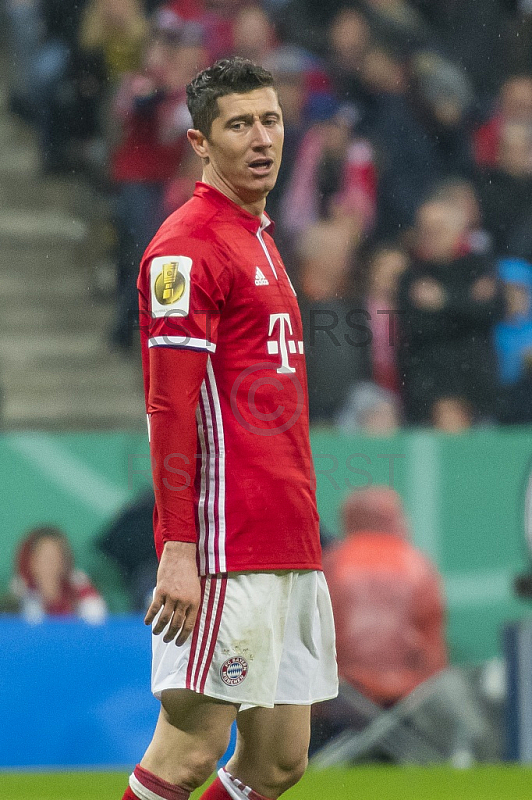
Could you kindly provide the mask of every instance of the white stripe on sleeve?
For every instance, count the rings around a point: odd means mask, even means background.
[[[171,336],[163,335],[150,338],[148,341],[148,347],[153,347],[164,346],[202,350],[212,353],[216,352],[216,345],[205,339],[201,339],[184,336]]]

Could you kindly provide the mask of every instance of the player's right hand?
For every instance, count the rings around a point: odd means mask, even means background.
[[[145,617],[144,624],[149,625],[158,617],[153,629],[153,634],[160,634],[165,631],[164,639],[167,643],[175,639],[177,645],[183,645],[193,630],[201,599],[201,588],[197,569],[195,544],[186,542],[166,542],[161,558],[157,575],[157,584],[152,602]]]

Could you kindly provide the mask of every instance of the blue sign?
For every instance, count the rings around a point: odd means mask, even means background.
[[[152,736],[160,705],[150,692],[151,646],[150,632],[144,625],[140,616],[111,617],[104,625],[92,626],[75,619],[48,620],[35,626],[15,617],[0,617],[0,768],[41,767],[108,767],[129,768],[139,761]]]

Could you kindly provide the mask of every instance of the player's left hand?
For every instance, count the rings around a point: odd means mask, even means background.
[[[157,635],[165,631],[164,641],[168,643],[175,639],[178,646],[185,642],[193,630],[201,599],[201,590],[196,561],[196,545],[188,542],[167,542],[164,547],[157,574],[157,584],[152,602],[145,617],[145,624],[149,625],[158,617],[152,632]]]

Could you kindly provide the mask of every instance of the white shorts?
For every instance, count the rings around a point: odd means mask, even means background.
[[[319,571],[284,571],[278,572],[231,573],[202,578],[202,602],[193,633],[181,647],[163,641],[163,634],[153,636],[152,691],[158,699],[164,690],[172,688],[187,688],[208,696],[249,707],[254,706],[272,707],[276,704],[307,705],[335,697],[338,690],[334,625],[330,598],[324,575]]]

